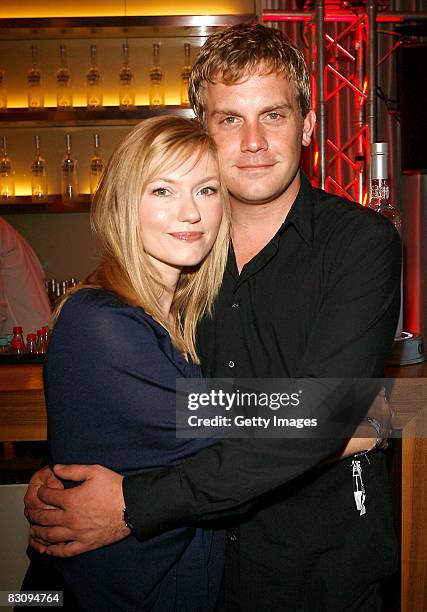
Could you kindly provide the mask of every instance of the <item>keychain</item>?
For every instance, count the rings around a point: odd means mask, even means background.
[[[366,514],[366,509],[364,503],[366,499],[366,494],[362,478],[362,473],[361,462],[353,459],[352,464],[352,471],[354,490],[354,496],[357,510],[358,510],[361,516]]]

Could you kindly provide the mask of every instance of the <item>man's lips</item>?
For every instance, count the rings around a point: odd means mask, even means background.
[[[203,232],[175,232],[168,234],[175,238],[184,242],[194,242],[198,240],[203,236]]]
[[[268,168],[269,168],[275,165],[274,163],[261,163],[259,164],[236,164],[237,168],[240,170],[244,170],[253,171],[262,170]]]

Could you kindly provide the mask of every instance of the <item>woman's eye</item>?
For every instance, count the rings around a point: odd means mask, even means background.
[[[208,186],[206,186],[199,190],[199,194],[201,195],[208,196],[216,194],[218,191],[218,189],[214,187]]]
[[[160,197],[164,197],[168,195],[168,190],[165,188],[157,188],[152,191],[152,193],[155,195]]]

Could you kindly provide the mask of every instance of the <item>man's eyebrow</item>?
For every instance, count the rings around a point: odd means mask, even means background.
[[[281,103],[276,103],[269,106],[265,107],[261,110],[259,114],[262,114],[274,111],[281,110],[293,110],[293,106],[286,102]],[[220,115],[229,116],[240,116],[240,113],[234,110],[223,108],[225,109],[216,109],[212,112],[212,116]]]

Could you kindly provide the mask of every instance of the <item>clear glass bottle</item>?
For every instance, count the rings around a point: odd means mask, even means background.
[[[102,76],[97,64],[97,48],[94,44],[90,46],[90,67],[86,75],[87,108],[91,110],[103,108],[103,91]]]
[[[38,354],[45,354],[47,351],[47,346],[45,342],[45,340],[44,333],[42,329],[38,329],[37,331],[36,352]]]
[[[121,110],[131,109],[135,108],[135,97],[134,76],[131,68],[129,64],[129,49],[128,44],[126,41],[123,45],[123,63],[119,75],[119,105]]]
[[[66,133],[65,140],[65,154],[61,164],[61,194],[63,199],[68,200],[78,198],[77,160],[73,159],[71,148],[71,135]]]
[[[38,49],[36,45],[32,45],[31,48],[32,63],[27,73],[28,91],[28,108],[31,110],[44,110],[44,95],[42,87],[42,73],[38,64]]]
[[[5,71],[4,69],[0,69],[0,111],[7,111],[7,92],[5,76]]]
[[[27,340],[26,349],[28,354],[36,354],[37,352],[37,335],[33,333],[29,333],[28,335],[27,333]]]
[[[94,153],[90,160],[90,192],[92,196],[95,193],[102,175],[104,168],[104,161],[100,153],[100,139],[99,134],[94,134]]]
[[[56,74],[57,88],[57,108],[62,110],[73,109],[73,96],[71,86],[71,73],[68,67],[66,47],[65,45],[60,45],[60,66]]]
[[[46,161],[42,156],[40,152],[40,135],[35,135],[35,155],[31,167],[31,180],[32,198],[37,200],[45,198],[48,194],[47,185],[47,171]]]
[[[389,219],[400,233],[402,228],[402,220],[398,209],[392,203],[390,199],[390,188],[388,174],[388,143],[371,143],[371,191],[368,207],[380,213]]]
[[[8,154],[7,145],[7,137],[3,136],[1,140],[0,169],[0,198],[7,198],[14,197],[15,193],[15,187],[14,174],[11,160]]]
[[[390,187],[388,175],[388,143],[376,142],[371,144],[371,190],[370,199],[368,207],[384,216],[395,226],[400,235],[402,230],[402,219],[398,208],[393,205],[390,198]],[[403,286],[402,277],[401,282],[401,303],[399,319],[395,337],[397,339],[401,337],[401,333],[403,329],[403,307],[402,290]]]
[[[190,105],[189,101],[188,88],[189,79],[192,67],[190,58],[191,48],[190,43],[184,43],[184,64],[182,68],[181,77],[181,94],[180,98],[181,102],[181,106],[185,107],[189,107]]]
[[[160,64],[160,47],[159,43],[153,43],[153,64],[149,73],[150,78],[149,101],[149,106],[155,108],[165,106],[165,91],[164,74]]]

